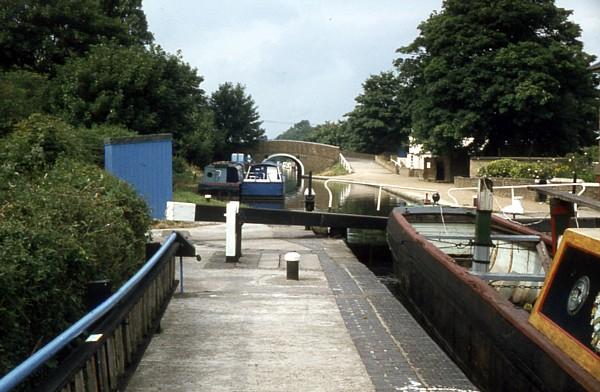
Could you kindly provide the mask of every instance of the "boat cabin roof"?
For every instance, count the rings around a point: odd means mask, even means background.
[[[242,168],[243,166],[242,164],[238,162],[226,161],[215,161],[205,167],[233,167]]]
[[[596,246],[600,245],[600,228],[570,228],[569,231],[573,233],[573,235],[580,237],[586,237],[599,243]]]

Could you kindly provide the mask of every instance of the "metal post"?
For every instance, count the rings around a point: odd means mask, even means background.
[[[312,171],[309,171],[308,183],[308,187],[305,193],[305,211],[314,211],[315,203],[315,195],[312,189]],[[309,226],[305,226],[305,229],[308,230],[311,228]]]
[[[475,228],[475,243],[473,257],[472,272],[486,272],[490,261],[490,249],[493,245],[491,238],[491,216],[493,205],[493,184],[491,180],[486,178],[480,178],[479,181]]]
[[[551,198],[550,203],[551,222],[552,238],[552,253],[555,254],[558,247],[558,240],[569,226],[570,218],[574,216],[574,204],[557,198]]]
[[[296,167],[297,181],[297,186],[301,185],[303,173],[301,172],[301,168],[299,164],[297,163],[295,163]]]
[[[377,203],[377,209],[375,210],[380,211],[381,198],[382,188],[380,185],[379,189]]]
[[[183,280],[184,282],[183,271],[183,257],[181,256],[179,257],[180,265],[180,293],[182,294],[184,293]]]

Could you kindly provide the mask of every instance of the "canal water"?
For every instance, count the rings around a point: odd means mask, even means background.
[[[332,194],[331,206],[331,212],[354,214],[387,216],[394,207],[406,205],[406,201],[395,195],[382,190],[380,210],[376,211],[379,188],[363,185],[340,183],[333,180],[327,185]],[[286,196],[284,200],[276,201],[252,201],[244,200],[244,204],[254,207],[299,210],[304,210],[304,194],[308,186],[308,179],[303,179],[299,182],[293,169],[284,171],[285,179],[285,190]],[[313,179],[312,186],[315,197],[315,211],[328,211],[330,199],[329,194],[325,187],[325,181]]]
[[[381,194],[380,208],[377,210],[379,188],[369,186],[336,182],[332,180],[327,185],[332,195],[330,212],[365,215],[387,216],[393,208],[407,205],[407,201],[396,195],[383,190]],[[346,242],[358,259],[373,271],[383,283],[393,285],[394,280],[390,254],[384,232],[379,230],[349,229],[346,236]],[[277,201],[243,201],[251,207],[301,210],[305,208],[304,195],[308,185],[308,179],[298,182],[294,169],[284,170],[286,195],[285,200]],[[330,197],[325,187],[325,181],[312,179],[312,186],[315,197],[315,211],[329,211]]]

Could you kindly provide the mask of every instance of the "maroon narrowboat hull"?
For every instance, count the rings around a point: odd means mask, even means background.
[[[419,321],[426,326],[440,344],[452,356],[474,383],[489,391],[561,391],[600,390],[600,384],[587,372],[552,343],[528,322],[529,314],[503,298],[485,282],[475,277],[415,231],[400,209],[396,209],[390,214],[387,227],[387,240],[394,258],[394,269],[399,281],[399,292]],[[493,225],[521,234],[540,234],[534,231],[493,216]],[[544,241],[549,241],[548,236],[543,236]]]

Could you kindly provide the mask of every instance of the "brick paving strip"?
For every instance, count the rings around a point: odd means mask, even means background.
[[[357,260],[343,242],[337,241],[328,246],[325,252],[319,254],[323,268],[347,328],[356,346],[377,391],[463,391],[477,390],[461,371],[432,340],[418,324],[407,310],[373,274],[369,269]]]

